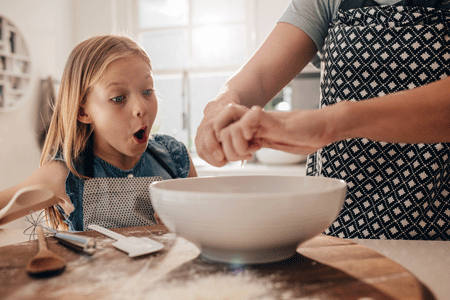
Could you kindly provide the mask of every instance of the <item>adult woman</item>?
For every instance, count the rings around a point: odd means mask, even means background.
[[[205,116],[197,132],[196,143],[199,155],[213,165],[220,166],[231,160],[248,159],[259,147],[269,147],[296,153],[309,154],[307,171],[308,175],[343,178],[349,187],[345,206],[335,223],[326,232],[330,234],[343,237],[411,239],[450,239],[450,187],[449,144],[441,143],[450,141],[450,36],[450,5],[448,1],[346,0],[295,0],[289,7],[263,45],[240,71],[227,82],[217,97],[204,110]],[[276,112],[265,112],[255,105],[263,106],[314,57],[319,48],[322,58],[321,109],[312,111]]]

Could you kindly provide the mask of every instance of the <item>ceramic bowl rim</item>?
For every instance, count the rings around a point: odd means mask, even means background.
[[[149,187],[150,190],[154,189],[155,190],[164,191],[164,193],[173,194],[181,194],[191,196],[197,195],[206,196],[228,196],[233,195],[233,198],[244,197],[248,198],[259,197],[257,198],[266,197],[273,197],[274,194],[284,197],[304,195],[319,195],[327,193],[331,193],[347,189],[347,184],[343,179],[324,177],[318,177],[323,180],[330,181],[335,181],[337,185],[325,190],[315,191],[292,191],[268,193],[269,192],[253,192],[249,193],[237,192],[230,193],[220,192],[194,191],[182,190],[172,190],[158,186],[166,184],[167,180],[152,182]],[[222,179],[227,178],[250,177],[277,177],[318,178],[313,176],[295,175],[238,175],[234,176],[205,176],[199,177],[177,178],[169,181],[190,180],[194,180],[200,178],[218,178]]]

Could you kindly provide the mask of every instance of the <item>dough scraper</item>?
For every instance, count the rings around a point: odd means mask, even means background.
[[[91,224],[93,225],[88,225],[88,228],[94,230],[103,234],[111,238],[117,240],[112,245],[117,248],[127,253],[128,253],[129,257],[135,257],[147,254],[158,251],[164,248],[164,245],[149,238],[145,237],[127,237],[118,233],[97,225]]]

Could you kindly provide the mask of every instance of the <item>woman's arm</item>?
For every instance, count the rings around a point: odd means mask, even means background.
[[[429,143],[450,142],[450,77],[443,79],[411,90],[403,91],[367,101],[351,102],[343,103],[341,108],[336,107],[335,114],[337,118],[335,122],[336,130],[329,130],[333,141],[347,138],[364,137],[374,140],[381,141],[403,143]],[[345,119],[345,115],[353,117]]]
[[[218,102],[225,100],[225,102],[229,101],[245,106],[249,108],[255,105],[263,106],[268,102],[308,64],[317,52],[317,49],[312,39],[304,32],[293,25],[286,23],[278,23],[264,42],[251,58],[225,85],[222,91],[225,93],[233,93],[234,99],[223,99],[223,93],[219,93],[218,98]]]
[[[311,110],[286,112],[264,111],[259,107],[254,107],[238,121],[230,125],[221,131],[219,139],[225,151],[228,160],[240,160],[261,147],[267,147],[299,154],[309,154],[330,143],[350,138],[360,138],[364,137],[372,140],[399,143],[431,143],[450,142],[450,77],[415,89],[395,93],[378,98],[354,102],[344,101],[316,110]]]
[[[266,40],[252,57],[223,87],[214,100],[209,103],[204,110],[204,117],[198,129],[196,137],[196,148],[198,155],[211,164],[217,166],[223,166],[227,161],[218,140],[217,136],[221,129],[240,118],[249,108],[255,105],[263,106],[269,101],[306,66],[316,53],[317,49],[312,39],[303,31],[288,23],[278,23]]]
[[[25,187],[37,185],[41,186],[52,191],[55,196],[51,199],[46,199],[42,202],[34,202],[29,204],[26,208],[25,213],[15,214],[12,219],[17,219],[28,214],[30,210],[37,211],[53,205],[59,204],[65,211],[68,215],[74,209],[65,191],[65,180],[69,172],[64,162],[60,161],[52,161],[40,167],[29,177],[24,181],[6,190],[0,191],[0,209],[3,209],[10,201],[19,190]],[[13,220],[8,218],[8,222]]]

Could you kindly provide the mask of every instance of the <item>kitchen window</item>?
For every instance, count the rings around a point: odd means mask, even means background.
[[[195,151],[193,141],[197,129],[203,117],[203,110],[206,104],[214,98],[227,79],[240,68],[255,50],[255,0],[137,0],[137,23],[138,39],[149,55],[152,63],[155,86],[159,100],[159,113],[155,123],[156,132],[172,135],[185,143],[191,151]]]

